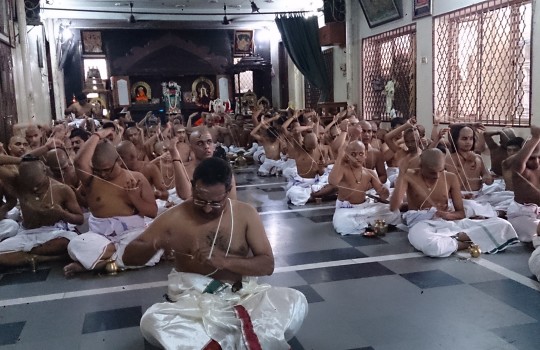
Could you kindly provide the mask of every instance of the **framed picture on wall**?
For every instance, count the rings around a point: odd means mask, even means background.
[[[431,15],[431,0],[413,0],[413,19],[415,19]]]
[[[388,22],[398,19],[402,17],[401,6],[401,2],[398,0],[359,0],[361,6],[367,21],[370,28],[381,25]]]
[[[81,31],[82,51],[83,55],[102,55],[104,54],[101,35],[101,31]]]
[[[253,30],[235,30],[234,35],[234,55],[236,56],[253,55]]]

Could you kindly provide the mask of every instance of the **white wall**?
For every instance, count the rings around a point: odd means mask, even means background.
[[[433,69],[432,40],[433,16],[445,13],[482,2],[478,0],[432,0],[432,15],[412,21],[413,0],[403,0],[403,18],[374,28],[369,28],[363,12],[357,0],[346,0],[348,13],[347,34],[347,48],[355,51],[348,57],[354,64],[349,69],[348,83],[352,86],[349,102],[358,104],[360,110],[362,103],[361,69],[362,65],[361,44],[362,39],[404,26],[416,22],[417,58],[417,106],[417,117],[420,123],[428,126],[432,126],[433,102]],[[535,67],[540,67],[540,29],[539,25],[540,14],[537,10],[537,1],[533,1],[533,22],[531,66],[533,70],[531,87],[533,96],[540,91],[540,76],[534,73]],[[540,99],[531,98],[531,116],[533,124],[540,124]],[[517,132],[522,135],[528,135],[528,130],[522,128]],[[421,63],[421,57],[427,58],[427,63]]]

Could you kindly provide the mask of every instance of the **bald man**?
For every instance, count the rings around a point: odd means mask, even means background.
[[[0,166],[0,178],[9,191],[17,196],[20,204],[23,220],[17,234],[0,242],[0,265],[7,266],[22,266],[27,265],[32,261],[34,263],[62,259],[66,258],[68,243],[77,236],[77,232],[69,231],[68,224],[78,225],[83,223],[83,216],[72,189],[64,184],[48,177],[46,166],[39,160],[33,157],[17,158],[6,156],[0,159],[0,164],[20,164],[16,170]]]
[[[134,172],[138,172],[143,174],[153,188],[155,199],[158,199],[166,201],[168,197],[168,192],[164,182],[159,168],[154,164],[137,159],[137,150],[134,144],[130,141],[121,141],[116,147],[118,153],[122,161],[122,167]]]
[[[267,119],[263,118],[259,124],[252,130],[250,134],[254,140],[256,140],[258,144],[263,146],[264,152],[264,160],[257,172],[258,176],[266,176],[275,175],[282,171],[283,162],[281,158],[281,144],[277,129],[272,126],[272,122],[280,118],[279,114]]]
[[[390,210],[398,210],[406,193],[408,202],[408,212],[404,213],[403,218],[409,229],[408,239],[413,246],[428,256],[435,257],[446,257],[459,250],[467,249],[471,242],[478,245],[484,253],[495,253],[503,250],[518,241],[516,232],[508,222],[499,218],[492,218],[484,220],[476,220],[464,219],[465,215],[458,176],[445,170],[445,156],[439,149],[429,149],[424,151],[420,157],[420,169],[408,169],[408,159],[404,158],[401,163],[400,172],[396,182],[396,186],[390,200]],[[448,203],[452,201],[453,209]]]
[[[309,201],[313,201],[317,197],[321,198],[324,196],[318,193],[328,184],[328,174],[326,171],[327,164],[322,161],[322,154],[318,146],[318,140],[315,132],[307,132],[303,139],[303,146],[296,143],[289,150],[289,157],[294,158],[297,167],[288,168],[284,169],[283,175],[288,178],[288,189],[286,193],[286,198],[294,205],[304,205]]]
[[[193,158],[190,162],[186,163],[180,158],[180,154],[176,145],[177,138],[173,138],[168,147],[173,162],[176,193],[180,199],[185,200],[192,197],[192,187],[191,182],[194,170],[201,161],[213,156],[215,149],[215,144],[209,131],[204,127],[194,129],[189,138],[191,153],[193,154]],[[236,183],[233,175],[233,183],[232,188],[229,194],[229,198],[236,199]]]
[[[389,183],[392,187],[397,176],[401,161],[406,158],[409,163],[410,161],[409,168],[414,168],[418,167],[419,161],[418,157],[422,151],[419,142],[419,137],[418,132],[415,128],[416,122],[416,118],[410,118],[407,122],[392,130],[385,135],[385,143],[393,154],[392,158],[387,161],[389,166],[387,170]],[[403,137],[404,144],[399,146],[397,140],[401,139]]]
[[[343,235],[356,234],[363,234],[368,230],[372,230],[371,226],[378,219],[383,219],[389,224],[396,225],[402,222],[399,210],[390,213],[388,204],[368,202],[366,200],[366,191],[373,189],[384,202],[389,196],[389,190],[383,186],[374,170],[368,169],[363,166],[366,159],[366,149],[363,142],[353,141],[340,150],[328,179],[330,183],[338,188],[338,198],[336,202],[336,209],[333,219],[334,230]]]
[[[108,261],[114,260],[119,267],[126,267],[122,261],[123,251],[129,242],[144,230],[145,226],[144,217],[154,218],[157,214],[157,207],[151,186],[146,178],[140,173],[123,169],[120,165],[120,158],[113,144],[105,139],[115,132],[113,128],[104,128],[94,133],[81,148],[75,160],[77,173],[85,189],[89,210],[91,214],[88,221],[89,225],[89,232],[81,235],[72,240],[68,247],[68,252],[75,262],[64,267],[64,272],[67,277],[86,270],[103,269]],[[160,254],[156,254],[146,265],[151,266],[159,261]]]

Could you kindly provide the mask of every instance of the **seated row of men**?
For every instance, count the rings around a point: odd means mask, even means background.
[[[148,338],[164,346],[169,336],[159,327],[152,327],[160,315],[179,312],[193,301],[195,290],[209,285],[208,277],[234,285],[244,276],[270,274],[273,270],[273,257],[260,220],[253,209],[236,201],[234,180],[226,163],[203,163],[214,155],[215,141],[210,129],[214,126],[193,128],[187,144],[184,126],[170,124],[153,135],[153,155],[144,154],[148,143],[140,140],[142,133],[138,128],[126,128],[125,137],[134,141],[121,140],[122,129],[118,125],[106,126],[89,136],[76,129],[69,132],[59,126],[44,144],[34,143],[31,152],[25,152],[25,138],[14,138],[8,147],[11,155],[0,156],[0,178],[6,198],[4,212],[18,200],[22,217],[21,228],[16,222],[5,219],[0,222],[7,233],[0,244],[0,265],[26,265],[29,260],[42,261],[65,258],[66,252],[73,261],[65,267],[66,276],[85,270],[101,269],[112,260],[122,268],[156,264],[165,252],[175,257],[178,275],[169,276],[191,297],[169,291],[175,301],[184,300],[177,309],[165,304],[152,310],[143,323],[149,332]],[[515,198],[499,191],[488,192],[480,204],[463,198],[493,182],[480,157],[474,153],[475,129],[466,125],[453,125],[449,134],[444,131],[432,133],[432,141],[427,140],[413,119],[387,133],[383,143],[373,138],[373,124],[342,113],[324,128],[315,114],[296,111],[286,116],[279,114],[259,117],[259,110],[253,116],[255,128],[251,131],[271,161],[275,154],[289,157],[282,172],[291,180],[286,196],[307,201],[337,194],[334,228],[341,234],[365,233],[376,219],[384,219],[389,223],[402,224],[399,208],[404,211],[403,217],[411,244],[429,256],[446,256],[475,242],[484,252],[495,253],[520,240],[531,241],[535,236],[538,225],[538,170],[540,128],[531,127],[531,139],[515,154],[502,162],[513,182]],[[277,293],[299,307],[286,317],[295,319],[298,328],[307,309],[302,296],[288,290]],[[80,225],[83,221],[82,207],[89,210],[88,231],[78,235],[65,224]],[[67,137],[78,134],[86,141],[66,151]],[[44,164],[27,155],[42,156],[48,150],[45,157],[53,175],[49,176]],[[158,212],[157,200],[163,200],[163,214],[149,226],[147,218],[155,218]],[[170,210],[166,199],[175,194],[174,202],[186,201]],[[510,223],[500,218],[494,208],[506,209]],[[246,281],[254,289],[246,288],[246,298],[261,287]],[[232,214],[235,207],[244,213],[254,221]],[[392,194],[385,184],[390,176],[395,187]],[[451,152],[446,154],[435,147],[446,144]],[[396,158],[384,165],[385,154],[391,154]],[[213,339],[220,343],[218,334],[211,334],[206,340]],[[178,317],[179,328],[187,318]],[[366,198],[375,198],[379,203],[369,203]],[[156,157],[150,164],[144,161],[152,156]]]

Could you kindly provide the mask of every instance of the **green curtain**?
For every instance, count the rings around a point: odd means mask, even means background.
[[[275,22],[281,34],[282,40],[288,53],[295,65],[308,81],[322,91],[321,92],[320,102],[327,102],[330,94],[330,83],[324,61],[319,40],[318,18],[314,16],[306,18],[301,15],[277,16]]]

